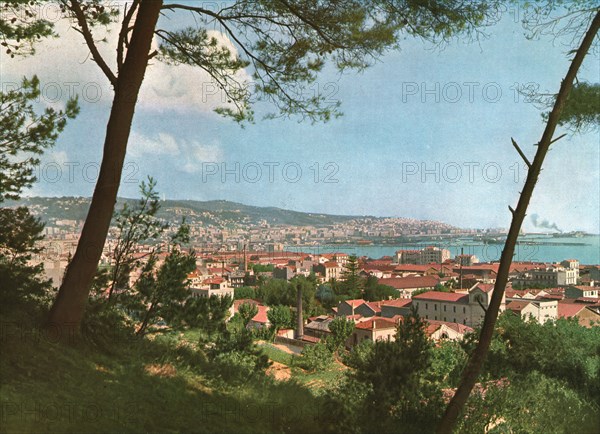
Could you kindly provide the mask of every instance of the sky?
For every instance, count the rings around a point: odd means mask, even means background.
[[[350,72],[342,75],[328,67],[308,91],[324,93],[332,102],[341,101],[343,116],[321,125],[290,119],[260,120],[265,107],[257,106],[257,122],[243,127],[212,112],[222,101],[205,73],[187,66],[171,66],[152,60],[144,81],[134,119],[119,196],[138,197],[138,183],[149,175],[158,180],[158,190],[166,199],[227,200],[253,205],[332,214],[388,216],[435,220],[466,228],[508,227],[510,220],[508,205],[515,206],[526,175],[524,164],[510,143],[512,136],[531,159],[544,128],[540,110],[515,90],[522,85],[533,85],[543,92],[556,93],[569,65],[566,45],[548,37],[530,41],[520,25],[521,11],[513,9],[504,13],[500,23],[485,30],[489,37],[475,42],[454,41],[440,50],[408,37],[401,41],[401,50],[387,53],[372,67],[360,73]],[[22,76],[38,75],[42,83],[42,104],[60,107],[71,93],[79,94],[81,114],[69,123],[53,148],[47,152],[37,170],[39,181],[26,195],[61,196],[91,196],[97,174],[112,95],[108,82],[90,58],[81,36],[58,18],[55,24],[62,38],[45,40],[37,46],[37,55],[26,58],[0,58],[1,89],[14,88]],[[563,231],[582,230],[600,234],[600,156],[598,131],[580,135],[569,135],[551,147],[533,197],[524,229],[535,232],[534,220],[552,222]],[[597,83],[600,77],[598,50],[589,54],[577,78]],[[114,66],[114,29],[99,49]],[[210,31],[222,43],[236,49],[216,28]],[[190,15],[178,16],[177,24],[189,24]],[[249,77],[249,71],[242,71],[242,77]],[[174,26],[174,19],[164,25]]]

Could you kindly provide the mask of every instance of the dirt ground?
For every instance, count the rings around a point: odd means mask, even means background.
[[[288,380],[291,376],[291,370],[289,367],[278,362],[273,362],[273,364],[267,369],[266,373],[274,378],[275,380],[282,381]]]
[[[268,342],[268,344],[280,350],[289,354],[296,355],[300,355],[302,351],[302,348],[290,345],[283,344],[279,343]],[[267,344],[267,342],[262,340],[255,342],[259,345]]]
[[[272,343],[271,345],[289,354],[296,355],[297,355],[301,354],[302,350],[302,348],[294,346],[278,343]]]
[[[161,377],[174,377],[176,374],[176,369],[173,365],[169,364],[150,364],[145,366],[145,370],[148,374]]]

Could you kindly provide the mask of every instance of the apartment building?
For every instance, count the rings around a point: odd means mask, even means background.
[[[471,327],[476,327],[482,323],[487,309],[490,303],[494,285],[488,284],[477,283],[467,292],[443,292],[431,291],[420,294],[413,297],[413,306],[415,306],[419,315],[426,319],[437,320],[462,324]],[[505,307],[505,297],[501,303],[500,311],[504,311]]]
[[[396,253],[396,262],[399,264],[407,264],[424,265],[432,263],[436,263],[440,264],[451,258],[450,257],[450,251],[446,249],[441,249],[437,247],[432,246],[419,250],[398,250]]]

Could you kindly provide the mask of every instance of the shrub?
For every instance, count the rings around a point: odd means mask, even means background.
[[[333,361],[333,353],[330,351],[325,343],[321,342],[313,345],[308,345],[303,349],[301,362],[303,367],[308,370],[311,371],[321,370],[327,368]]]

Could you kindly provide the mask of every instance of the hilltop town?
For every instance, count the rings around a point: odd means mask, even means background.
[[[461,229],[441,222],[408,218],[393,218],[366,216],[346,216],[299,212],[276,208],[255,207],[227,201],[175,201],[161,201],[161,208],[158,216],[160,220],[173,226],[177,225],[184,217],[191,230],[191,240],[197,250],[206,251],[241,250],[243,244],[249,244],[257,251],[281,250],[282,245],[316,246],[328,243],[386,243],[390,244],[428,237],[446,238],[459,235],[488,234],[488,230]],[[58,241],[71,239],[79,234],[89,206],[90,198],[51,198],[31,197],[15,202],[8,202],[8,206],[25,205],[46,223],[45,233],[50,239]],[[136,200],[118,199],[117,210],[126,203],[133,204]]]

